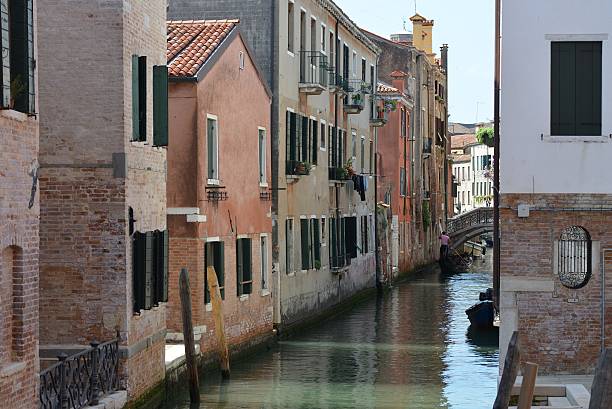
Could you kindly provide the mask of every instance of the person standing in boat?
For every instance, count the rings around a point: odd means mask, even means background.
[[[439,237],[440,243],[441,241],[440,252],[440,257],[441,259],[445,259],[448,257],[450,238],[444,230],[441,235]]]

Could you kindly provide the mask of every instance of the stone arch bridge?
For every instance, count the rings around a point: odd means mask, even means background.
[[[493,233],[493,216],[494,212],[492,207],[481,207],[457,216],[449,220],[447,224],[447,233],[451,239],[451,248],[458,248],[471,239],[485,233]]]

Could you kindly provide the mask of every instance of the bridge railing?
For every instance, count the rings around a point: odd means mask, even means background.
[[[447,232],[450,234],[456,233],[472,227],[493,223],[493,208],[489,207],[481,207],[483,208],[478,208],[450,219],[447,224]]]

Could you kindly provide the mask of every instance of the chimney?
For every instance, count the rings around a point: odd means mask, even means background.
[[[396,70],[389,75],[392,77],[392,86],[397,89],[398,89],[400,93],[404,93],[405,87],[405,83],[407,75],[406,73],[402,71]]]
[[[413,45],[419,50],[424,52],[429,56],[433,55],[433,48],[432,34],[433,30],[434,22],[433,20],[428,20],[419,14],[415,14],[414,16],[410,18],[413,24]]]
[[[445,73],[448,73],[448,44],[443,44],[441,48],[441,63],[443,70],[444,68]]]

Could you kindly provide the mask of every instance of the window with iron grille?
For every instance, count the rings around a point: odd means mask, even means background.
[[[592,245],[590,235],[583,227],[573,226],[563,230],[558,242],[557,255],[557,268],[559,279],[564,286],[571,289],[578,289],[584,287],[590,279],[592,273],[591,268],[591,247]]]

